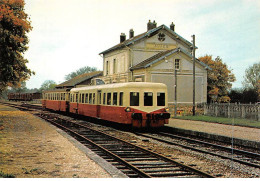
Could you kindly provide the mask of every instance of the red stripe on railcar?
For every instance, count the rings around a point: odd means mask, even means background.
[[[84,104],[74,103],[70,103],[70,112],[78,114],[87,116],[101,119],[113,122],[115,122],[123,124],[130,124],[134,127],[139,127],[137,128],[146,127],[159,127],[163,126],[168,123],[168,119],[155,119],[154,115],[162,113],[165,113],[165,109],[161,109],[148,113],[135,109],[131,108],[131,112],[126,112],[124,107],[112,106],[96,105]],[[141,120],[133,119],[132,117],[132,113],[139,113],[143,116]],[[146,115],[150,115],[150,119],[149,116]]]
[[[66,111],[66,101],[49,100],[48,100],[44,100],[43,105],[46,107],[44,108],[51,109],[57,111]]]

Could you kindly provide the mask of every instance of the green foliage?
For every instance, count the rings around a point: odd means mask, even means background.
[[[7,174],[1,171],[0,172],[0,178],[14,178],[16,177],[12,174]]]
[[[223,60],[219,57],[216,57],[214,61],[212,58],[212,55],[206,55],[203,57],[199,57],[199,60],[208,65],[212,70],[208,70],[207,76],[207,80],[208,86],[207,85],[208,97],[208,101],[210,102],[211,100],[219,102],[228,102],[231,100],[228,96],[228,92],[231,88],[232,87],[232,83],[236,80],[234,75],[231,70],[229,70],[226,64],[221,61]]]
[[[260,62],[258,63],[256,63],[251,66],[245,70],[245,74],[243,84],[245,88],[252,88],[256,90],[257,90],[258,83],[260,79]]]
[[[50,90],[55,89],[56,84],[57,85],[55,81],[51,80],[47,80],[45,81],[44,81],[39,90],[42,91],[46,90]]]
[[[176,118],[180,119],[189,120],[201,121],[217,123],[224,124],[232,125],[233,119],[233,118],[226,118],[220,117],[206,116],[200,115],[202,116],[181,116]],[[258,121],[254,121],[246,119],[244,119],[234,118],[234,126],[235,125],[241,126],[252,127],[260,128],[260,122]]]
[[[28,15],[24,11],[24,0],[1,0],[0,3],[0,95],[8,86],[13,87],[20,87],[22,82],[29,79],[32,74],[35,74],[31,70],[27,68],[26,64],[28,63],[28,60],[24,58],[24,53],[28,48],[27,43],[28,45],[29,40],[26,34],[32,30],[31,23],[28,19]]]
[[[70,73],[70,74],[65,75],[65,80],[69,80],[79,75],[86,74],[84,73],[89,73],[97,71],[97,68],[96,67],[92,67],[86,66],[87,67],[83,67],[75,71]]]
[[[258,94],[256,90],[252,88],[242,88],[238,89],[231,89],[231,90],[228,95],[231,99],[230,103],[253,103],[257,102],[258,96]]]

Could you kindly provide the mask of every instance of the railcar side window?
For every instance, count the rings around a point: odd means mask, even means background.
[[[165,93],[159,93],[158,91],[157,96],[157,106],[165,106]]]
[[[85,103],[89,103],[88,94],[87,92],[85,99]]]
[[[85,94],[82,94],[82,103],[84,103],[84,98]]]
[[[139,106],[139,92],[130,92],[130,106]]]
[[[78,102],[78,94],[76,94],[76,98],[75,102]]]
[[[145,92],[144,95],[144,106],[153,106],[153,93],[151,92]]]
[[[106,101],[106,93],[104,93],[103,96],[103,105],[105,105]]]
[[[113,95],[113,105],[117,105],[117,92],[114,92]]]
[[[92,104],[95,104],[95,93],[93,93],[93,99]]]
[[[119,101],[119,106],[123,106],[123,92],[120,92]]]
[[[98,99],[98,103],[96,104],[101,105],[101,91],[98,91],[98,95],[96,96],[98,96],[97,101]]]
[[[111,93],[107,93],[107,105],[111,105]]]
[[[89,96],[89,104],[92,104],[92,93],[90,93]]]

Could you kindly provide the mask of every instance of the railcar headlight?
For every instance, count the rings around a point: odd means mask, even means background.
[[[130,107],[126,107],[125,110],[125,112],[130,112],[131,111]]]
[[[165,109],[166,112],[169,112],[169,108],[167,106]]]

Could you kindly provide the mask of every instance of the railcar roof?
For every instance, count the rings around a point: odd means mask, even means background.
[[[167,86],[165,84],[161,83],[142,82],[130,82],[126,83],[122,83],[108,84],[92,86],[88,86],[84,87],[76,88],[71,89],[71,92],[74,92],[86,90],[96,89],[113,88],[152,88],[150,87],[157,88],[165,88],[166,90]]]
[[[53,90],[47,90],[43,91],[43,93],[47,93],[56,92],[67,92],[70,90],[68,89],[55,89]]]

